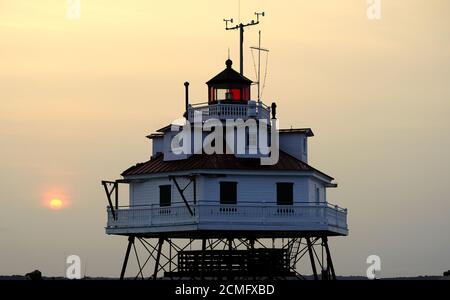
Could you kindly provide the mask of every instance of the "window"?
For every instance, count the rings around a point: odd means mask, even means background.
[[[171,185],[161,185],[159,186],[160,200],[160,206],[162,207],[171,205]]]
[[[241,100],[241,90],[239,89],[215,89],[215,100]]]
[[[277,183],[277,204],[280,205],[292,205],[293,203],[293,183]]]
[[[220,204],[236,204],[237,202],[237,182],[220,182]]]

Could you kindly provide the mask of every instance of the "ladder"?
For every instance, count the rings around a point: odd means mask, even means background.
[[[291,263],[291,268],[295,269],[296,267],[296,263],[299,252],[299,250],[301,246],[301,242],[302,238],[295,238],[289,246],[288,251],[289,258]]]

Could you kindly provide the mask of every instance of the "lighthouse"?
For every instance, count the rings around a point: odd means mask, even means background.
[[[125,278],[223,279],[262,279],[291,278],[336,279],[328,238],[348,235],[347,210],[329,202],[326,190],[337,187],[333,177],[311,166],[308,161],[308,143],[315,133],[309,128],[278,128],[276,103],[266,104],[260,99],[252,98],[251,89],[252,81],[234,69],[232,60],[227,59],[222,70],[206,82],[205,99],[202,103],[191,103],[189,97],[189,83],[185,83],[185,111],[181,122],[169,124],[146,136],[153,145],[148,160],[129,167],[121,174],[122,178],[112,181],[102,181],[108,199],[106,234],[127,237],[120,277]],[[129,199],[119,199],[119,185],[129,185]],[[132,274],[127,267],[131,259],[135,259],[138,271]],[[300,260],[305,260],[309,267],[303,270],[299,267]]]

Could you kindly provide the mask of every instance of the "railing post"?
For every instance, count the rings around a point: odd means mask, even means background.
[[[327,216],[327,211],[328,207],[329,206],[325,205],[320,206],[322,207],[321,211],[322,217],[322,222],[320,223],[328,223]]]
[[[262,220],[263,222],[261,223],[266,224],[266,218],[267,210],[267,206],[263,204],[260,208],[261,208]]]
[[[201,206],[197,204],[200,202],[197,201],[195,212],[196,212],[195,214],[195,218],[197,225],[199,222],[201,211],[200,212]]]
[[[338,212],[339,214],[338,210],[338,206],[336,204],[335,207],[335,214],[336,218],[335,220],[335,224],[338,228]]]
[[[153,207],[154,205],[155,204],[151,204],[150,207],[150,224],[153,225],[154,215]]]

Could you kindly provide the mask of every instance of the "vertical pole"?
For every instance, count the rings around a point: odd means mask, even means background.
[[[128,261],[129,255],[131,248],[131,247],[134,243],[135,236],[129,236],[128,240],[128,244],[124,260],[122,267],[121,273],[120,276],[120,280],[123,280],[125,273]]]
[[[169,272],[173,271],[172,270],[172,243],[171,239],[168,239],[169,249],[169,260],[170,258],[169,267]]]
[[[202,250],[201,271],[201,280],[205,279],[204,278],[205,266],[205,258],[206,242],[206,238],[203,238],[202,241]]]
[[[115,192],[115,208],[117,212],[118,210],[118,200],[119,202],[118,197],[119,199],[118,190],[118,184],[117,180],[114,184]]]
[[[240,74],[243,75],[243,52],[244,34],[244,27],[242,23],[239,25],[240,31]]]
[[[184,84],[185,88],[185,108],[186,114],[188,113],[189,101],[189,82],[185,82]],[[188,118],[188,116],[185,117]]]
[[[259,31],[259,35],[258,56],[258,103],[260,100],[260,61],[261,45],[261,31]]]
[[[324,256],[324,249],[325,247],[323,239],[322,238],[321,247],[321,264],[322,268],[321,271],[321,280],[329,280],[329,268],[328,261],[325,265]]]
[[[159,267],[160,256],[161,254],[162,247],[164,240],[163,238],[159,238],[158,245],[158,250],[156,258],[154,271],[153,278],[155,280],[156,280]]]
[[[328,245],[328,240],[326,236],[321,238],[324,244],[326,252],[327,258],[327,269],[330,268],[331,273],[333,281],[334,280],[336,280],[336,277],[332,260],[330,252]]]
[[[307,245],[310,258],[311,265],[314,277],[314,280],[318,280],[318,276],[316,267],[314,257],[313,251],[312,246],[313,248],[311,241],[309,237],[306,238],[307,242]]]
[[[232,280],[232,248],[232,243],[233,239],[229,238],[228,241],[228,251],[229,249],[228,258],[228,269],[229,273],[228,280]]]
[[[198,177],[194,176],[193,179],[193,190],[194,204],[198,203],[197,202],[197,187],[196,178]]]
[[[255,241],[252,237],[250,240],[251,257],[250,262],[253,270],[253,279],[256,280],[256,272],[258,271],[260,271],[255,269],[255,251],[254,244],[255,246]]]

